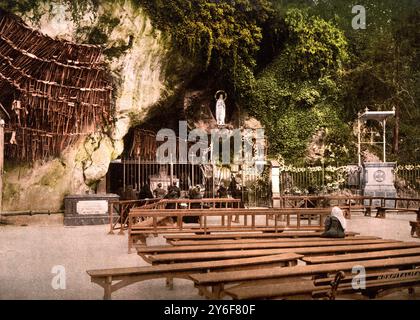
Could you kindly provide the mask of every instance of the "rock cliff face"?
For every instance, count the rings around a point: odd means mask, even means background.
[[[141,123],[151,108],[174,94],[182,83],[183,78],[191,66],[170,49],[169,41],[160,31],[153,28],[149,19],[140,8],[131,1],[99,1],[68,2],[56,0],[52,1],[44,0],[26,12],[13,11],[29,25],[50,36],[79,43],[92,43],[105,45],[104,55],[114,82],[114,99],[116,114],[115,127],[109,132],[94,135],[80,141],[66,150],[61,158],[43,163],[37,163],[32,166],[22,166],[11,163],[7,163],[4,178],[3,210],[33,210],[42,209],[57,210],[61,208],[65,194],[93,192],[98,181],[104,177],[112,160],[117,158],[123,151],[123,138],[134,123]]]

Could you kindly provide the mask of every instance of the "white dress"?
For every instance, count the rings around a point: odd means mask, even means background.
[[[220,97],[217,101],[216,108],[216,117],[217,125],[224,125],[225,123],[225,104],[223,99],[221,98]]]

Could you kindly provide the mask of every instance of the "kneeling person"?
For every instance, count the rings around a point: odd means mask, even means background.
[[[342,210],[338,207],[336,206],[332,208],[331,215],[327,216],[327,217],[324,224],[325,226],[325,230],[321,237],[332,238],[345,238],[346,221],[343,214]]]

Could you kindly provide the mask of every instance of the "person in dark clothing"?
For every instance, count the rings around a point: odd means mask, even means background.
[[[155,197],[158,198],[164,198],[166,194],[166,192],[162,187],[162,183],[158,183],[157,187],[153,192]]]
[[[202,199],[201,191],[200,186],[197,185],[196,187],[190,189],[189,192],[189,198],[192,199]],[[183,221],[187,223],[198,223],[199,221],[199,216],[187,216],[189,217],[184,217]],[[201,208],[201,204],[199,203],[192,203],[190,206],[191,209],[199,209]]]
[[[331,215],[327,217],[324,224],[325,226],[325,230],[321,237],[330,238],[345,238],[346,221],[343,214],[342,210],[338,207],[333,207],[331,213]]]
[[[147,199],[152,199],[154,198],[152,193],[150,187],[149,183],[146,183],[141,189],[139,193],[139,198],[140,200]]]
[[[180,198],[181,193],[179,188],[177,186],[176,182],[173,182],[173,185],[168,186],[168,192],[165,196],[164,199],[176,199]],[[176,209],[176,203],[167,203],[165,208],[168,209]],[[177,217],[173,216],[172,219],[175,221],[177,221]]]
[[[217,196],[220,198],[227,198],[228,196],[228,190],[226,188],[223,183],[222,183],[218,189],[217,192]]]
[[[228,198],[228,191],[224,185],[222,182],[216,192],[216,194],[218,198]],[[216,206],[217,208],[221,208],[226,206],[225,205],[221,203],[217,203]]]
[[[168,187],[168,195],[171,194],[172,194],[171,197],[173,199],[180,198],[181,194],[181,190],[180,189],[177,185],[177,183],[175,180],[172,185]]]

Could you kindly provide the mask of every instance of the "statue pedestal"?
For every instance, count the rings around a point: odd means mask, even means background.
[[[394,184],[394,169],[396,164],[391,162],[387,162],[383,163],[363,163],[364,171],[364,188],[363,188],[365,196],[386,197],[396,197],[397,193]],[[385,204],[386,207],[394,206],[394,201],[387,200]],[[377,206],[381,206],[381,200],[374,200],[371,205]]]

